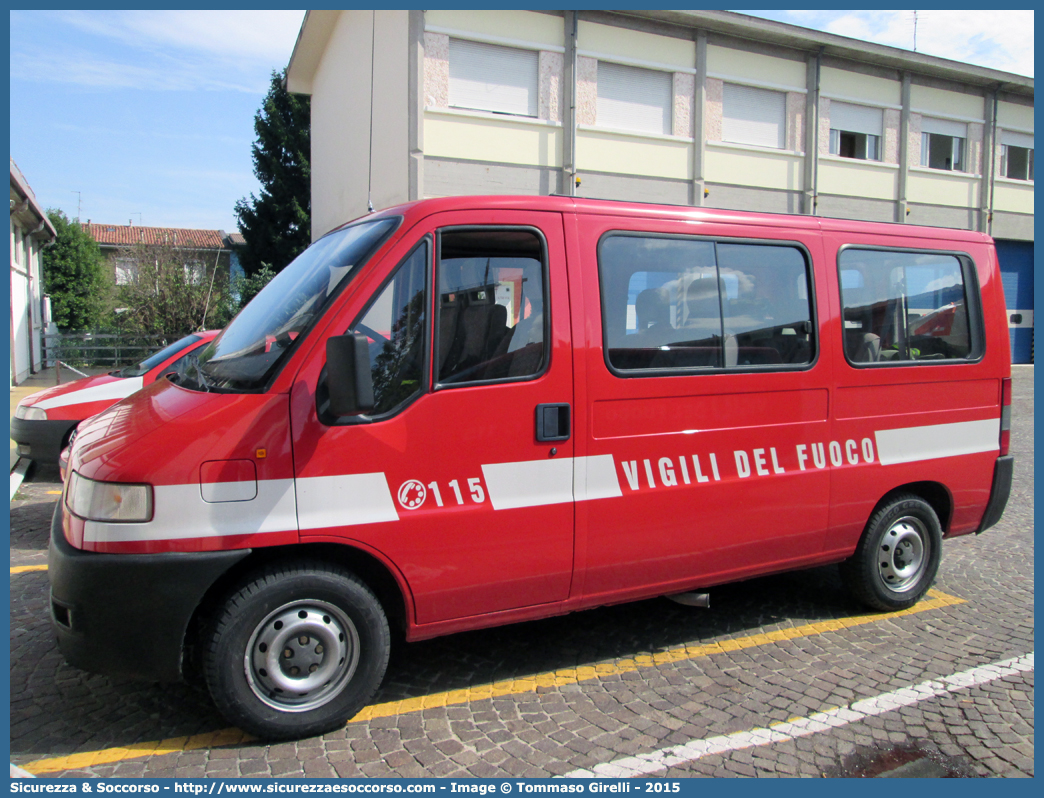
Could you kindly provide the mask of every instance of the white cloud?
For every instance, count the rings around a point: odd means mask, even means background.
[[[234,91],[252,93],[264,93],[268,85],[267,76],[262,74],[251,79],[248,75],[211,70],[208,66],[179,59],[163,58],[147,65],[110,59],[89,51],[72,49],[56,52],[47,48],[23,47],[17,58],[12,59],[11,77],[27,80],[68,83],[88,88],[157,90],[162,91]]]
[[[46,12],[12,12],[11,77],[27,80],[65,83],[94,88],[139,89],[167,91],[231,91],[264,94],[268,87],[270,71],[283,68],[289,60],[303,16],[301,11],[52,11]]]
[[[104,12],[71,11],[53,12],[54,17],[89,32],[122,41],[131,46],[172,48],[205,52],[220,58],[246,58],[283,63],[289,60],[303,17],[302,11],[126,11]]]
[[[917,52],[934,56],[1033,77],[1034,73],[1034,10],[935,10],[917,11]],[[914,50],[914,12],[900,10],[844,11],[805,10],[801,11],[748,11],[742,12],[862,40],[909,50]]]
[[[925,10],[917,13],[917,52],[1029,76],[1034,74],[1034,12],[1030,10],[971,11],[967,10]],[[829,32],[906,49],[913,49],[914,24],[913,11],[859,11],[845,13],[829,22],[824,29]]]

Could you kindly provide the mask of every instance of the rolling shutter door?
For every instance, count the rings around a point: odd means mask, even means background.
[[[963,139],[967,137],[967,124],[965,123],[925,116],[922,119],[921,131],[925,133],[944,135]]]
[[[1034,136],[1030,134],[1019,133],[1014,131],[1002,130],[1001,135],[1001,142],[1005,145],[1025,148],[1030,149],[1034,149]]]
[[[882,109],[831,101],[829,108],[830,128],[843,131],[878,136],[882,136],[883,126],[883,114]]]
[[[449,104],[453,107],[482,110],[532,117],[537,116],[538,94],[538,52],[451,38],[449,50]]]
[[[672,73],[603,62],[598,63],[596,124],[601,127],[658,134],[672,134]]]
[[[785,94],[781,92],[726,83],[724,87],[723,104],[723,140],[730,142],[781,149],[785,147]]]

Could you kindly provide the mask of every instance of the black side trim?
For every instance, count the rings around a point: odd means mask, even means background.
[[[65,539],[62,528],[63,506],[59,501],[52,520],[48,570],[51,589],[51,615],[60,648],[69,664],[96,673],[128,675],[140,679],[168,682],[180,680],[184,640],[189,621],[207,590],[231,567],[251,553],[249,549],[195,553],[168,553],[143,555],[94,553],[75,549]]]
[[[976,533],[979,534],[998,523],[1002,516],[1009,498],[1012,482],[1013,474],[1014,456],[1010,455],[997,457],[990,498],[979,527]]]

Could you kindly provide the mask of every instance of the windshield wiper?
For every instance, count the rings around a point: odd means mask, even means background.
[[[196,378],[196,383],[206,392],[210,392],[211,388],[205,377],[197,355],[194,353],[189,355],[189,366],[195,370]]]

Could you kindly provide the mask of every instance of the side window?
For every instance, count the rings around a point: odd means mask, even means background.
[[[954,255],[853,249],[843,249],[839,258],[845,353],[850,362],[856,363],[924,361],[966,359],[976,356],[969,324],[968,293],[964,270],[960,259]]]
[[[622,371],[803,365],[812,362],[814,352],[807,264],[801,250],[788,245],[719,243],[703,240],[615,234],[603,238],[599,248],[599,269],[602,292],[604,343],[610,367]]]
[[[531,377],[542,372],[546,359],[546,249],[540,236],[530,229],[489,228],[441,231],[439,239],[439,260],[436,271],[438,290],[436,329],[436,381],[442,385]]]
[[[393,277],[359,319],[351,326],[350,331],[364,333],[368,339],[375,403],[372,415],[379,415],[390,411],[420,392],[424,386],[425,341],[427,306],[427,266],[429,258],[429,244],[426,240],[398,267]]]
[[[764,245],[718,244],[719,271],[727,285],[730,277],[737,285],[736,294],[723,296],[722,308],[726,338],[726,354],[735,353],[735,363],[727,361],[725,365],[809,364],[812,359],[811,336],[812,331],[806,262],[801,251],[792,247]]]

